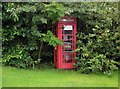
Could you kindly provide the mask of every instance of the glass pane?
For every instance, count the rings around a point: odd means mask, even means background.
[[[65,30],[64,29],[63,34],[72,34],[72,30]]]
[[[73,58],[74,58],[73,53],[72,53],[68,51],[66,52],[67,51],[63,52],[63,63],[68,63],[72,62]]]
[[[70,35],[63,35],[62,38],[64,40],[73,40],[73,37]]]

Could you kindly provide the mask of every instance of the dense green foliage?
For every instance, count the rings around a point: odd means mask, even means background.
[[[44,42],[49,44],[50,45],[55,46],[58,44],[62,44],[62,41],[55,37],[51,31],[52,31],[52,22],[53,23],[59,19],[64,16],[64,9],[60,9],[62,8],[62,5],[58,5],[58,3],[54,3],[55,2],[51,3],[1,3],[3,4],[2,8],[3,12],[2,13],[3,19],[2,17],[3,25],[3,29],[2,27],[3,33],[3,62],[6,64],[12,65],[13,66],[22,67],[24,68],[30,66],[34,67],[35,64],[39,62],[41,52],[42,44],[40,44]],[[54,7],[54,11],[53,9]],[[49,30],[50,28],[51,30]]]
[[[119,20],[119,16],[118,11],[119,13],[118,7],[118,3],[81,3],[81,5],[77,5],[77,7],[85,7],[78,10],[75,8],[73,8],[76,12],[75,16],[78,16],[79,21],[78,22],[82,21],[82,26],[81,23],[78,23],[78,28],[77,43],[77,47],[76,52],[77,50],[76,64],[77,70],[84,73],[97,72],[102,72],[106,74],[111,74],[111,72],[117,68],[118,63],[117,63],[120,56],[120,34],[119,36],[120,31]]]
[[[77,52],[78,50],[76,59],[77,61],[76,65],[80,71],[85,73],[96,72],[102,72],[106,74],[111,74],[112,70],[118,69],[117,68],[117,62],[115,61],[117,58],[117,61],[120,54],[119,49],[119,48],[117,44],[119,40],[117,40],[120,36],[119,37],[119,33],[118,31],[110,32],[110,30],[108,29],[103,29],[105,30],[99,29],[99,30],[95,28],[94,28],[92,33],[86,34],[82,33],[82,31],[79,35],[78,33],[78,42],[77,44],[78,46],[76,50]]]
[[[77,47],[76,52],[77,50],[76,64],[77,70],[83,73],[100,72],[104,73],[105,74],[111,74],[113,70],[117,69],[119,61],[118,59],[120,58],[120,37],[119,32],[120,34],[120,28],[119,23],[120,25],[119,18],[119,12],[118,7],[119,7],[118,3],[89,3],[84,2],[82,3],[65,3],[65,6],[69,7],[68,10],[70,10],[71,15],[77,17],[77,27],[78,31],[77,36]]]
[[[91,2],[63,3],[50,2],[42,3],[44,2],[38,3],[28,2],[30,3],[2,3],[2,13],[3,29],[2,27],[3,33],[3,62],[6,64],[25,68],[29,66],[33,66],[32,67],[45,59],[49,60],[53,60],[52,46],[56,46],[58,44],[62,44],[62,41],[55,37],[52,32],[52,24],[53,24],[62,17],[66,14],[69,15],[73,16],[77,18],[77,50],[76,48],[77,53],[76,62],[77,70],[79,70],[82,72],[87,73],[94,72],[98,72],[100,71],[104,73],[110,74],[112,70],[117,69],[117,64],[120,53],[120,37],[119,33],[120,29],[119,24],[120,24],[119,19],[119,14],[118,6],[119,6],[117,2],[109,2],[104,3],[104,2],[95,3]]]

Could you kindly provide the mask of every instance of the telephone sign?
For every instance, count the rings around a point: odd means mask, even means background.
[[[64,26],[64,30],[72,30],[72,26],[70,25],[66,25],[68,26]]]

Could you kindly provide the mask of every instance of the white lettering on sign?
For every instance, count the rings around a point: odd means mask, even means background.
[[[72,25],[66,25],[68,26],[64,26],[64,30],[72,30],[72,28],[73,30]]]

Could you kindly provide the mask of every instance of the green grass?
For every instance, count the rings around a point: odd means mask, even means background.
[[[4,87],[117,87],[118,85],[118,75],[117,71],[115,72],[109,77],[102,74],[81,74],[75,71],[71,70],[60,70],[52,68],[43,68],[32,70],[18,69],[13,67],[9,67],[3,66],[2,85]]]

